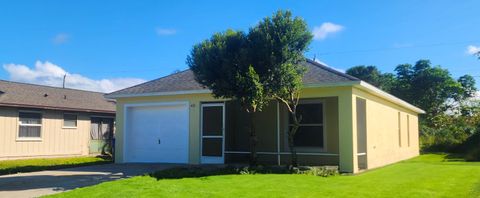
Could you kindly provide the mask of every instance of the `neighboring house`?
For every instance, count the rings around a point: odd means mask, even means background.
[[[108,151],[112,141],[115,115],[115,102],[110,99],[106,99],[102,93],[21,83],[12,82],[0,80],[0,160],[9,159],[44,157],[76,156],[102,153]]]
[[[248,117],[236,101],[212,98],[211,91],[196,83],[192,70],[187,70],[108,94],[107,98],[117,99],[116,162],[155,162],[196,164],[209,163],[248,163],[249,145]],[[424,111],[352,76],[345,74],[308,59],[304,64],[309,69],[303,78],[304,87],[301,93],[301,99],[298,111],[302,116],[302,123],[295,137],[299,163],[309,165],[339,165],[341,172],[354,172],[386,165],[419,155],[418,115]],[[289,128],[289,115],[282,103],[273,101],[261,112],[255,115],[255,119],[258,142],[257,149],[260,163],[271,164],[290,164],[290,156],[287,139],[287,132]]]

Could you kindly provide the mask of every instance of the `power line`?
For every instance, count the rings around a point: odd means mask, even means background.
[[[397,47],[383,48],[363,49],[353,50],[340,51],[324,52],[318,53],[318,55],[326,55],[339,54],[360,53],[374,52],[387,51],[403,49],[418,48],[438,47],[439,46],[447,46],[465,44],[470,44],[474,42],[480,42],[480,40],[472,40],[470,41],[453,42],[445,43],[436,43],[419,45],[401,46]]]

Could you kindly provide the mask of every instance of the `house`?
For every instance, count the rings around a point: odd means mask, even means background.
[[[108,151],[112,142],[115,116],[115,102],[110,99],[106,99],[102,93],[21,83],[0,80],[0,160],[11,159],[45,157],[78,156],[82,155],[97,154]]]
[[[212,98],[211,91],[196,83],[192,70],[187,70],[108,94],[108,98],[117,99],[116,163],[135,162],[152,162],[197,164],[210,163],[248,163],[249,149],[248,117],[236,101]],[[386,165],[419,155],[418,126],[418,115],[424,111],[363,81],[308,59],[304,64],[309,69],[303,78],[304,87],[301,92],[301,98],[298,110],[303,119],[294,141],[297,149],[299,164],[316,165],[338,165],[342,172],[356,172]],[[290,164],[290,155],[286,135],[289,128],[289,115],[284,106],[276,101],[271,101],[267,108],[255,116],[258,144],[257,148],[260,163],[271,164]]]

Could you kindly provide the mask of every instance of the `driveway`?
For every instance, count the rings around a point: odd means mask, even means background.
[[[95,185],[106,181],[110,181],[144,174],[177,166],[181,166],[174,164],[107,164],[103,165],[98,165],[64,169],[47,171],[43,171],[0,176],[0,197],[37,197],[50,194],[59,193],[81,187]]]

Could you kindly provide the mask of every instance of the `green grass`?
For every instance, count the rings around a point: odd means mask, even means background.
[[[111,161],[110,159],[97,157],[70,157],[68,158],[46,158],[30,159],[14,160],[10,160],[0,161],[0,175],[11,174],[23,172],[29,172],[45,170],[51,170],[56,169],[73,167],[90,165],[110,163]]]
[[[444,154],[426,154],[416,158],[353,176],[341,176],[323,177],[304,175],[280,174],[232,175],[225,175],[175,179],[162,179],[158,180],[149,176],[142,176],[110,182],[106,182],[98,185],[78,189],[64,193],[53,195],[53,197],[346,197],[480,197],[480,162],[466,162],[454,159],[450,159]]]

